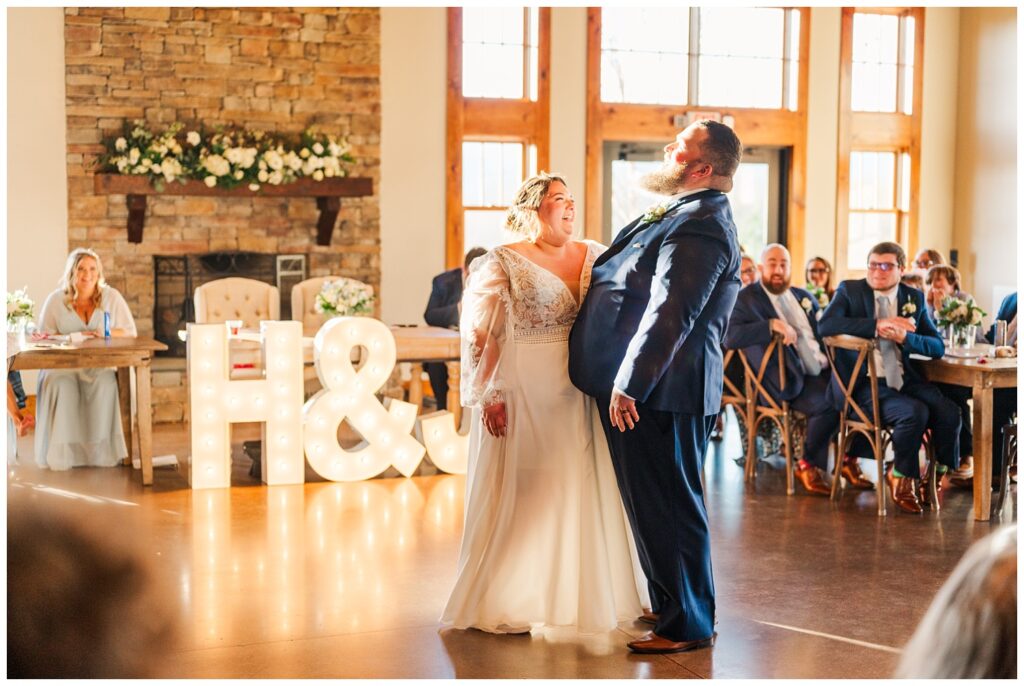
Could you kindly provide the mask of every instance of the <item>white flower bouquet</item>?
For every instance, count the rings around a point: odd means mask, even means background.
[[[937,325],[942,326],[950,326],[957,330],[970,326],[977,326],[981,324],[986,313],[978,307],[972,299],[963,300],[950,297],[944,300],[942,308],[937,312]]]
[[[27,290],[24,286],[23,288],[6,294],[7,304],[7,327],[9,331],[23,331],[34,318],[34,302],[28,297]]]
[[[820,308],[824,308],[827,307],[830,301],[828,294],[823,287],[817,286],[812,284],[808,284],[805,289],[812,294],[818,302]]]
[[[352,279],[340,278],[338,279],[325,281],[316,297],[315,309],[329,318],[341,316],[368,316],[373,314],[374,294],[371,286]]]
[[[192,129],[182,135],[185,126],[176,122],[161,133],[151,132],[141,120],[130,125],[126,123],[124,135],[106,140],[107,152],[96,161],[103,172],[148,176],[158,190],[163,190],[164,183],[198,180],[210,187],[232,188],[243,185],[256,192],[263,184],[278,185],[290,183],[300,178],[310,178],[317,181],[327,178],[347,176],[345,165],[355,162],[344,140],[308,129],[295,141],[256,130],[220,127],[213,133]]]

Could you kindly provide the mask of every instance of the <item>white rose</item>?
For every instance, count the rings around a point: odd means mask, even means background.
[[[257,175],[258,180],[262,183],[268,182],[269,175],[267,171],[261,169]]]
[[[190,145],[194,146],[198,146],[201,142],[201,138],[199,133],[195,131],[191,131],[187,133],[186,140]]]
[[[317,142],[312,147],[313,152],[318,155],[322,155],[324,151],[324,147],[321,143]]]
[[[310,153],[309,149],[305,148],[303,148],[298,155],[304,159],[309,157]]]
[[[284,166],[284,161],[280,155],[275,151],[271,150],[264,154],[263,158],[267,165],[273,170],[279,170]]]
[[[274,172],[269,176],[268,182],[272,185],[280,185],[283,181],[283,173],[279,170]]]
[[[211,188],[217,185],[217,178],[211,175],[204,178],[204,182],[206,186]]]
[[[256,183],[250,183],[248,187],[250,191],[258,191],[260,187],[260,185]]]
[[[127,147],[127,140],[123,137],[119,137],[115,142],[115,149],[120,152],[123,152]]]
[[[302,159],[295,153],[291,151],[283,157],[284,164],[288,166],[293,171],[298,171],[302,166]]]
[[[234,178],[237,180],[242,180],[244,177],[244,172],[240,170],[237,170],[234,174]]]
[[[323,172],[318,172],[329,178],[331,178],[335,176],[335,172],[333,168],[328,167],[327,166]]]
[[[320,170],[316,170],[313,175],[314,180],[319,181],[323,180],[324,178],[324,172]]]
[[[134,165],[138,162],[141,156],[140,151],[136,148],[132,148],[129,152],[129,162]]]

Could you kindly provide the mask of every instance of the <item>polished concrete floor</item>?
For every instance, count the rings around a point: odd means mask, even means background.
[[[759,678],[869,678],[890,676],[904,645],[932,597],[967,547],[997,524],[972,521],[969,491],[947,492],[941,512],[916,517],[897,514],[877,518],[873,493],[847,493],[839,504],[801,493],[786,497],[782,472],[761,464],[756,485],[745,485],[734,459],[740,451],[736,426],[729,424],[725,443],[713,444],[706,471],[718,609],[718,642],[712,649],[666,656],[642,656],[629,653],[624,642],[647,631],[646,625],[628,621],[609,634],[584,636],[565,629],[538,630],[527,636],[496,636],[474,631],[439,630],[438,619],[454,577],[462,523],[464,477],[448,475],[380,479],[359,483],[308,482],[303,486],[265,488],[248,475],[239,440],[256,435],[249,426],[235,430],[234,488],[194,492],[173,467],[156,468],[154,487],[143,489],[138,471],[120,468],[48,472],[32,464],[30,439],[21,440],[22,462],[8,470],[8,496],[29,498],[47,507],[73,509],[80,517],[116,517],[116,535],[135,537],[140,552],[155,562],[163,574],[161,593],[180,622],[180,638],[167,661],[166,677],[545,678]],[[166,424],[155,431],[156,454],[187,452],[187,430]]]

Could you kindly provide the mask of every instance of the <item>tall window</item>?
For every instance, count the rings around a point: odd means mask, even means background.
[[[537,99],[537,57],[539,33],[539,8],[509,8],[467,7],[462,10],[463,26],[462,38],[463,96],[470,98]]]
[[[898,241],[900,235],[906,233],[909,206],[910,158],[908,153],[887,151],[878,152],[864,151],[852,151],[850,159],[850,178],[849,247],[847,267],[853,270],[863,270],[870,247],[882,241]]]
[[[535,173],[535,161],[531,161],[530,146],[518,143],[464,141],[463,146],[463,180],[464,232],[463,251],[476,246],[489,249],[520,238],[505,230],[504,223],[508,208],[518,187],[527,175]]]
[[[451,267],[461,264],[465,251],[474,246],[489,248],[518,238],[503,230],[504,219],[515,192],[524,179],[549,163],[549,97],[548,72],[550,33],[550,9],[537,8],[508,8],[468,7],[449,9],[449,72],[447,150],[446,264]]]
[[[853,15],[852,76],[852,106],[855,111],[913,113],[913,94],[915,17],[911,16],[884,15],[859,12]]]
[[[921,60],[923,52],[923,10],[919,8],[882,8],[860,9],[844,8],[842,17],[839,138],[837,206],[837,265],[842,277],[863,273],[869,248],[881,241],[898,241],[911,255],[917,251],[917,189],[920,177],[921,83]]]
[[[716,106],[796,110],[798,106],[797,87],[799,81],[800,11],[791,9],[757,8],[609,8],[601,9],[601,101],[649,104]]]

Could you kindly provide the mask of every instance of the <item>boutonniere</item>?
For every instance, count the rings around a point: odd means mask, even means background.
[[[909,318],[917,311],[916,305],[911,301],[907,301],[909,302],[904,303],[901,309],[901,316]]]
[[[645,213],[641,218],[644,223],[653,223],[659,221],[666,213],[669,207],[669,203],[665,202],[657,205],[654,205],[647,209]]]
[[[805,311],[808,315],[812,310],[812,306],[813,306],[812,302],[810,298],[804,297],[800,302],[800,304]]]

